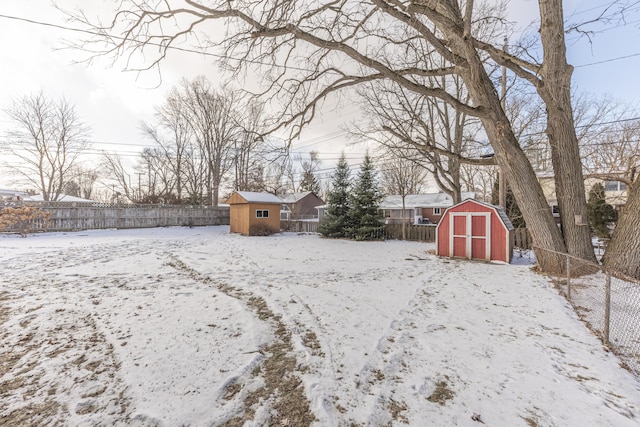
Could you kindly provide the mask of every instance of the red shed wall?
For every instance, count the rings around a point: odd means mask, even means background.
[[[440,221],[437,230],[437,254],[441,256],[450,256],[450,215],[454,212],[467,212],[490,213],[491,229],[491,255],[489,259],[503,261],[509,263],[511,256],[510,242],[511,236],[508,230],[495,210],[487,206],[477,203],[472,200],[468,200],[447,210]]]

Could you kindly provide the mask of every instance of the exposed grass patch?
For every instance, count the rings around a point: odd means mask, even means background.
[[[428,401],[442,405],[445,405],[447,401],[452,399],[455,395],[453,391],[449,387],[447,381],[441,380],[436,383],[436,387],[432,394],[427,398]],[[449,377],[444,377],[447,379]]]
[[[392,399],[390,399],[388,406],[388,410],[392,417],[393,421],[399,421],[406,424],[409,424],[409,419],[403,414],[407,409],[407,405],[403,402],[398,402]]]

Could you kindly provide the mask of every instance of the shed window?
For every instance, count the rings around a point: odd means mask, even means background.
[[[256,210],[256,217],[259,218],[268,218],[269,216],[269,210]]]
[[[433,208],[433,214],[436,215],[440,215],[441,213],[441,208]]]

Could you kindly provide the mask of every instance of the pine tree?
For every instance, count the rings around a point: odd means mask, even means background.
[[[327,203],[328,207],[322,224],[320,224],[319,231],[323,236],[337,238],[346,236],[345,231],[349,209],[350,170],[344,154],[342,153],[332,178],[332,186],[327,197]]]
[[[382,237],[380,231],[384,226],[380,220],[379,205],[382,199],[382,193],[378,184],[373,162],[367,153],[358,175],[350,200],[350,208],[348,214],[347,236],[357,240],[369,240]]]
[[[299,191],[311,191],[318,195],[320,194],[321,190],[320,184],[312,170],[306,170],[303,172],[303,176],[299,186]]]
[[[606,203],[604,187],[601,183],[596,183],[591,189],[589,193],[587,207],[587,213],[590,226],[593,233],[598,237],[607,239],[610,238],[609,224],[617,220],[617,213],[613,207]]]

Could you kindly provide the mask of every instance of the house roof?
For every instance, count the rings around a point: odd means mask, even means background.
[[[87,202],[92,203],[95,201],[83,198],[62,194],[58,198],[57,202]],[[25,201],[36,201],[40,202],[45,200],[42,194],[38,194],[40,195],[36,195],[24,198]]]
[[[307,196],[313,193],[312,191],[308,191],[304,192],[296,192],[288,194],[286,194],[282,196],[281,197],[282,202],[287,203],[295,203]]]
[[[249,203],[274,203],[281,204],[282,200],[278,197],[274,195],[269,193],[259,192],[237,191],[235,192]]]
[[[405,208],[445,208],[453,205],[453,199],[448,194],[442,193],[429,193],[427,194],[407,195],[405,198]],[[389,195],[384,198],[379,207],[381,209],[402,209],[402,197],[399,195]],[[462,200],[473,198],[476,194],[472,192],[463,192],[461,195]]]
[[[4,189],[0,189],[0,197],[15,197],[19,196],[22,197],[27,195],[27,193],[26,192],[11,190]]]

